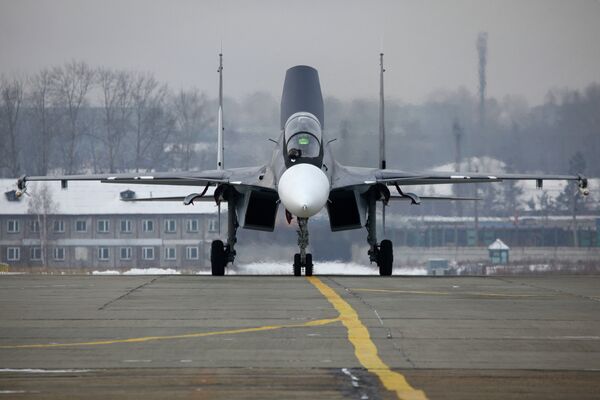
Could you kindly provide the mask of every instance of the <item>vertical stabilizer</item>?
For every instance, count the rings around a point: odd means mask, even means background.
[[[220,170],[224,168],[224,151],[223,136],[224,132],[223,119],[223,72],[222,52],[219,55],[219,66],[218,70],[219,76],[219,98],[218,119],[217,126],[218,132],[217,165],[217,169]]]

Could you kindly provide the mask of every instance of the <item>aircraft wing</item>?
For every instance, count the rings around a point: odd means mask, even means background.
[[[368,168],[346,167],[338,165],[331,189],[340,189],[346,187],[382,184],[386,185],[401,186],[443,184],[487,183],[511,180],[535,180],[538,187],[542,187],[543,180],[559,180],[576,181],[584,195],[589,194],[587,178],[581,175],[554,175],[532,174],[506,174],[455,172],[420,172],[416,173],[397,170]]]
[[[199,186],[223,183],[235,185],[242,185],[244,184],[253,185],[260,174],[264,172],[265,166],[254,167],[240,168],[217,170],[210,170],[195,172],[163,172],[107,174],[66,175],[46,176],[24,176],[18,179],[17,185],[21,190],[25,188],[27,182],[40,181],[61,181],[65,186],[67,181],[99,181],[104,183],[174,185]]]
[[[478,183],[501,182],[507,180],[533,180],[538,182],[546,180],[568,180],[577,181],[587,188],[587,179],[580,175],[554,175],[532,174],[505,174],[483,173],[455,172],[438,172],[410,173],[392,170],[375,170],[375,178],[378,183],[405,185],[455,184],[466,183]]]

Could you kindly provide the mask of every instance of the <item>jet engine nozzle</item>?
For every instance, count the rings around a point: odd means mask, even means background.
[[[286,209],[294,215],[301,218],[308,218],[318,213],[325,205],[329,196],[330,185],[327,176],[318,168],[311,164],[303,163],[292,166],[285,171],[280,178],[278,185],[278,191],[279,197]]]

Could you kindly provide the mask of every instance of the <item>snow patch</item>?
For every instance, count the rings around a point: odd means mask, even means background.
[[[92,271],[92,275],[119,275],[120,273],[119,271],[113,270],[105,270],[103,271]]]
[[[88,369],[18,369],[8,368],[0,369],[0,372],[7,372],[30,373],[80,373],[93,371]]]
[[[369,266],[350,262],[334,261],[314,262],[314,273],[318,275],[380,275],[376,265]],[[235,267],[228,270],[228,275],[292,275],[292,264],[284,262],[259,262],[247,264],[237,265]],[[426,275],[428,271],[424,268],[394,268],[393,274],[398,275]]]
[[[122,272],[114,270],[96,271],[92,271],[92,275],[179,275],[182,273],[174,269],[168,268],[135,268]]]

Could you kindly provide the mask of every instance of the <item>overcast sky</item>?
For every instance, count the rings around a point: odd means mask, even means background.
[[[213,96],[217,94],[217,55],[222,42],[225,59],[225,95],[240,97],[261,90],[270,92],[279,98],[285,70],[295,64],[309,64],[319,69],[324,94],[345,98],[378,96],[378,54],[382,47],[386,55],[386,96],[418,104],[436,89],[455,89],[463,85],[473,92],[477,90],[477,57],[475,42],[478,32],[487,31],[489,35],[488,95],[498,97],[510,94],[522,95],[532,104],[541,103],[549,88],[582,88],[592,82],[600,82],[600,2],[596,0],[568,1],[398,1],[268,1],[46,0],[0,0],[0,73],[33,73],[43,67],[62,63],[67,60],[84,60],[92,65],[149,71],[175,88],[196,86]]]

